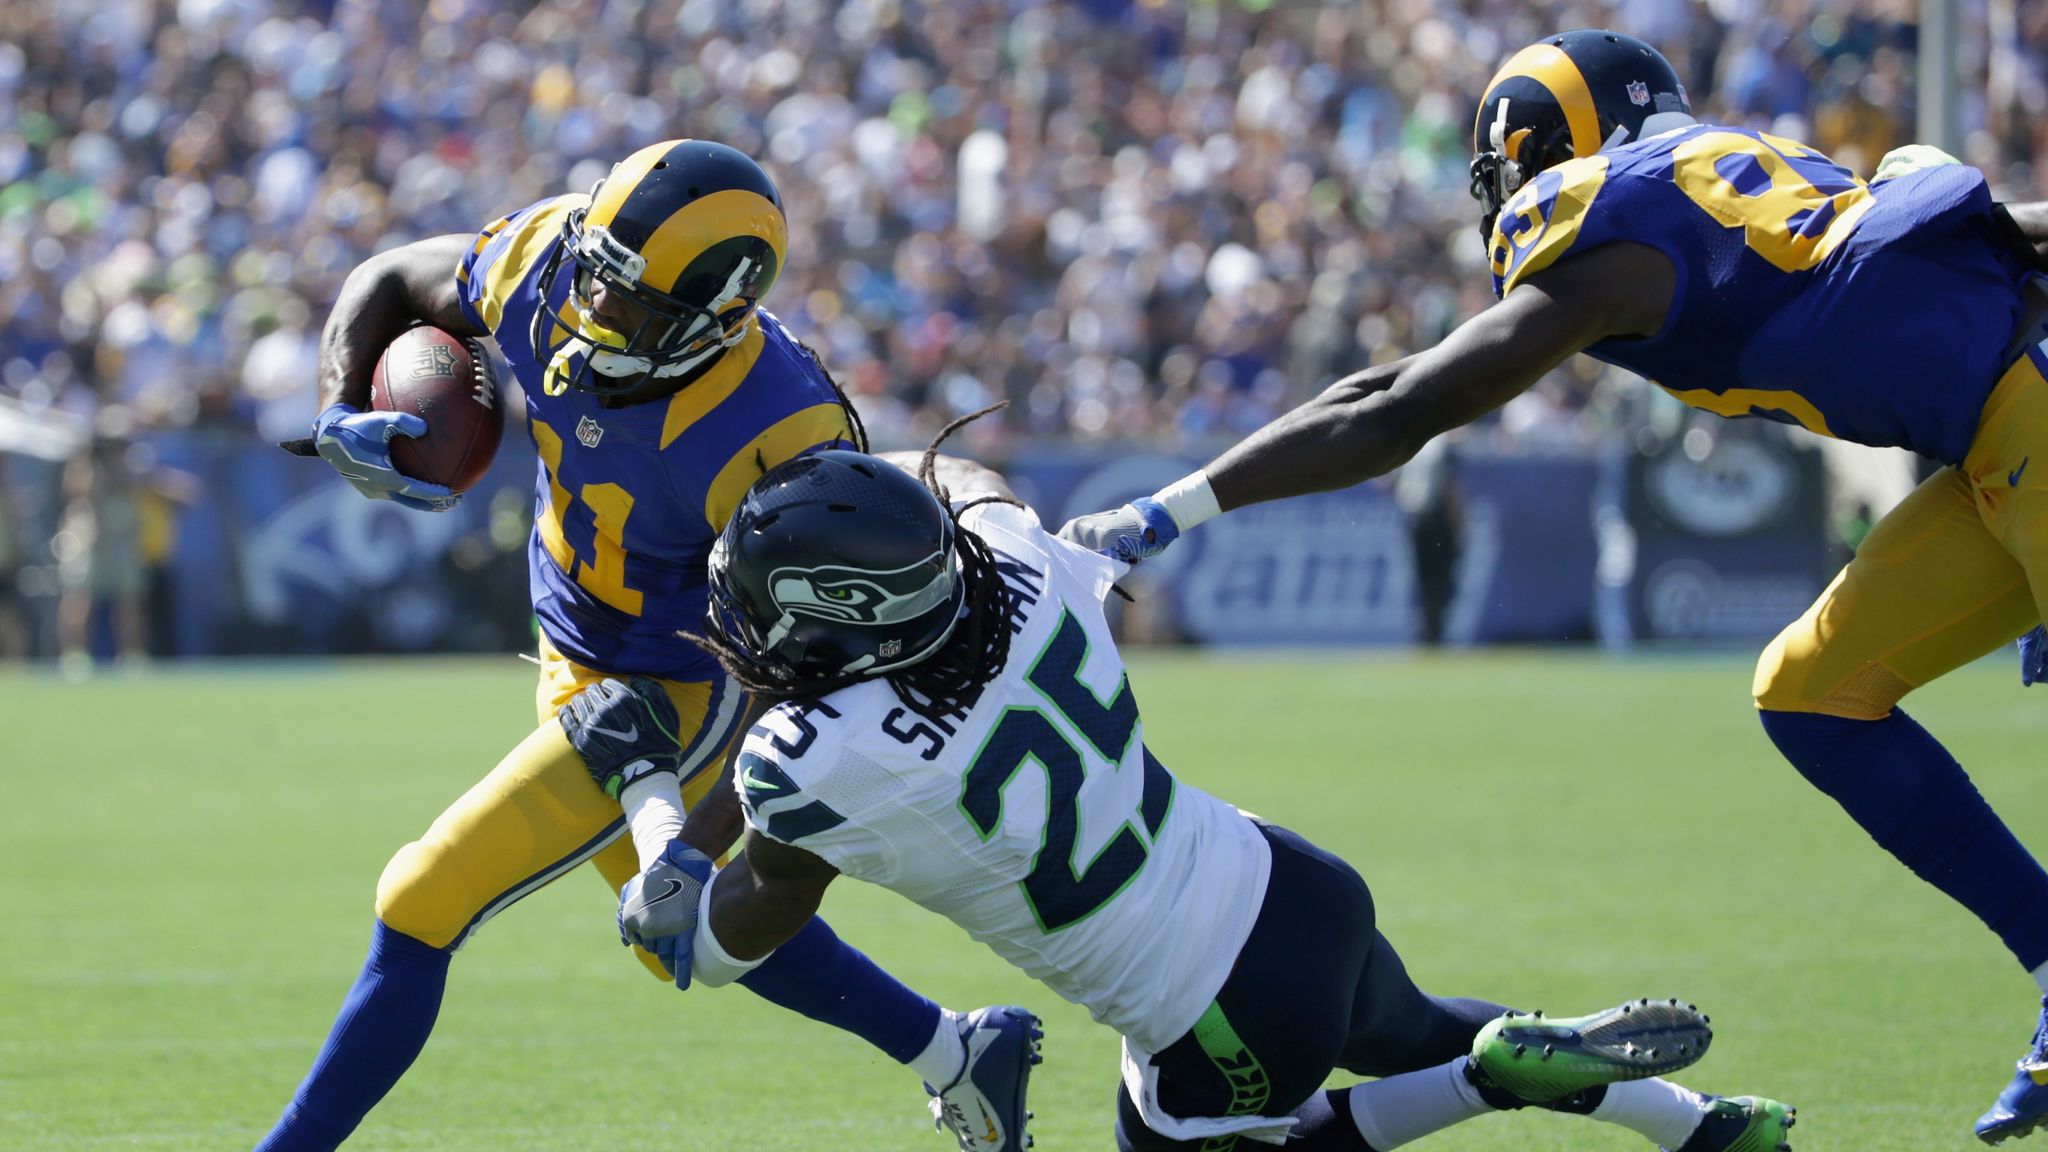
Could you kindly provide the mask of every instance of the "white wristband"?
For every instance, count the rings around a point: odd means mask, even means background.
[[[674,772],[662,771],[647,775],[627,785],[621,792],[620,803],[627,817],[640,866],[643,871],[662,857],[668,845],[682,830],[685,812],[680,795],[678,778]]]
[[[751,961],[738,960],[730,955],[720,944],[712,927],[711,904],[713,889],[722,872],[714,874],[702,891],[693,951],[692,974],[695,981],[715,988],[737,980],[761,965],[768,957],[764,956]]]
[[[1220,514],[1221,510],[1205,471],[1198,471],[1155,494],[1153,499],[1165,508],[1179,529],[1184,532]]]

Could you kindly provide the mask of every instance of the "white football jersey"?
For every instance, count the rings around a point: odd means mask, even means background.
[[[812,703],[779,705],[749,734],[735,775],[749,824],[763,834],[812,852],[846,875],[885,886],[956,922],[1019,968],[1150,1051],[1161,1050],[1191,1028],[1222,986],[1257,917],[1270,873],[1270,848],[1253,823],[1232,806],[1174,779],[1145,749],[1137,707],[1104,615],[1103,599],[1123,565],[1055,539],[1027,509],[986,504],[969,512],[964,522],[991,546],[1009,584],[1025,598],[1005,671],[965,714],[937,722],[907,708],[887,683],[869,681]]]

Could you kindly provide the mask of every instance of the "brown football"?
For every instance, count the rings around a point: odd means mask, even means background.
[[[478,342],[425,324],[405,331],[386,348],[374,370],[370,397],[374,410],[414,413],[425,421],[428,431],[421,437],[396,436],[390,441],[391,461],[402,474],[460,492],[471,488],[485,473],[501,441],[504,422],[491,361]]]

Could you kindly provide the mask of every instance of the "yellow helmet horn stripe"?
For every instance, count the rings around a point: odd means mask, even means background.
[[[663,221],[640,249],[647,262],[642,281],[660,290],[669,291],[692,263],[712,246],[738,237],[755,236],[767,243],[775,258],[778,273],[785,258],[786,229],[781,212],[771,201],[748,189],[730,189],[705,195]]]
[[[1581,157],[1593,155],[1602,145],[1597,111],[1583,73],[1562,49],[1547,43],[1540,43],[1523,49],[1508,60],[1487,85],[1488,96],[1504,81],[1518,77],[1530,78],[1540,84],[1552,94],[1563,109],[1572,138],[1572,154]],[[1475,123],[1475,139],[1484,140],[1483,125]]]
[[[639,186],[642,179],[681,141],[671,140],[648,146],[632,154],[613,168],[598,190],[585,218],[585,226],[610,227],[620,208]]]

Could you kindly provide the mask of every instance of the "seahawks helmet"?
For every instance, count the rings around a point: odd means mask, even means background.
[[[638,387],[646,377],[682,377],[705,365],[746,336],[759,300],[775,282],[786,248],[786,225],[777,188],[757,163],[732,147],[701,140],[671,140],[644,148],[619,163],[593,188],[588,206],[571,210],[541,279],[546,297],[561,304],[536,309],[531,335],[534,349],[553,353],[544,386],[553,396],[572,386],[603,394],[620,394]],[[594,288],[602,285],[612,314],[627,313],[630,319],[614,328],[592,308]],[[570,277],[565,295],[555,291],[560,276]]]
[[[1605,147],[1690,123],[1690,103],[1673,66],[1656,50],[1638,39],[1603,30],[1587,29],[1563,33],[1520,50],[1505,63],[1488,84],[1474,125],[1474,158],[1470,165],[1471,194],[1483,204],[1482,238],[1490,244],[1495,219],[1506,200],[1537,174],[1569,159],[1593,155]]]
[[[872,456],[846,450],[827,450],[783,463],[756,480],[710,553],[707,625],[718,639],[771,678],[790,682],[882,674],[915,664],[938,650],[954,632],[966,595],[955,546],[953,518],[932,492],[909,474]]]

